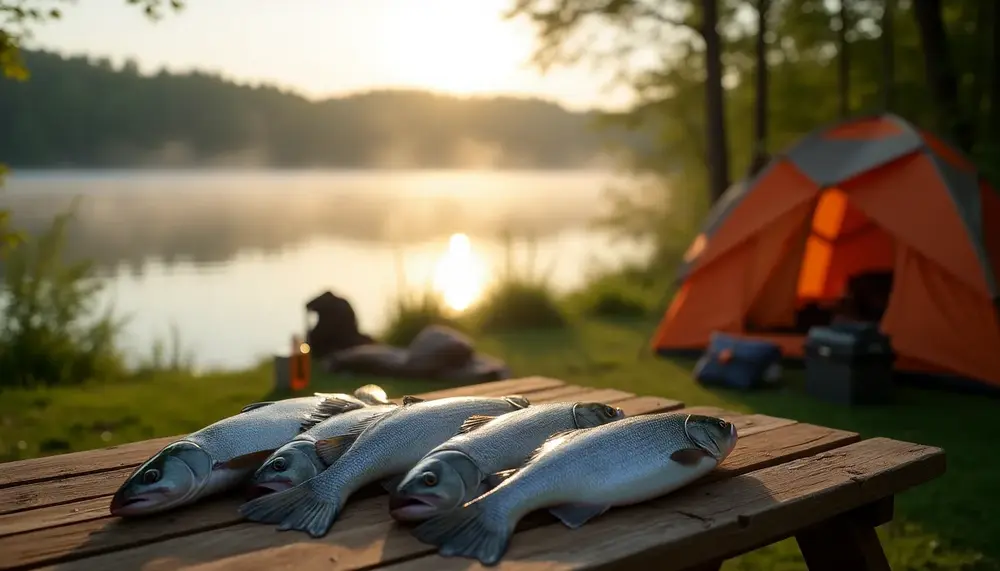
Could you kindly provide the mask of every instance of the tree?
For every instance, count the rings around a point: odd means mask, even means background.
[[[971,152],[975,143],[975,135],[973,125],[966,116],[959,99],[959,80],[952,60],[950,43],[944,24],[941,0],[913,0],[913,13],[917,23],[924,55],[923,59],[930,91],[936,104],[938,119],[938,128],[949,133],[958,147],[967,153]]]
[[[850,22],[848,14],[848,0],[840,0],[838,12],[838,27],[837,31],[838,43],[838,88],[840,116],[841,120],[849,118],[851,112],[850,99],[851,90],[850,85],[850,54],[848,36]]]
[[[768,160],[767,141],[768,101],[768,84],[767,37],[768,29],[767,20],[769,4],[769,0],[757,0],[757,29],[755,51],[755,79],[754,146],[750,172],[751,176],[760,171]]]
[[[729,185],[729,163],[722,56],[724,47],[719,31],[721,20],[730,20],[736,7],[729,1],[721,14],[717,0],[651,2],[640,0],[517,0],[507,17],[526,17],[535,24],[540,44],[533,57],[534,63],[544,70],[553,66],[590,59],[597,64],[613,64],[616,81],[633,87],[641,100],[635,109],[643,116],[665,100],[678,95],[664,90],[670,69],[632,66],[628,63],[637,52],[655,51],[660,61],[683,66],[683,59],[695,59],[704,63],[701,70],[684,68],[683,73],[694,72],[702,75],[704,118],[703,136],[704,141],[703,160],[707,173],[709,194],[714,202]],[[594,42],[595,38],[603,36],[608,41]],[[626,121],[635,121],[638,116],[632,115]]]
[[[64,2],[57,0],[0,0],[0,76],[23,81],[28,79],[29,75],[20,55],[20,47],[23,41],[29,37],[33,26],[48,20],[61,19],[62,11],[57,7]],[[127,4],[140,6],[148,17],[155,19],[160,16],[165,5],[169,4],[172,9],[177,10],[181,9],[183,4],[182,0],[126,0]],[[19,239],[19,235],[9,230],[10,212],[0,209],[0,256],[4,255]],[[6,168],[0,163],[0,187],[2,187]]]
[[[893,107],[894,84],[895,78],[895,43],[893,31],[893,22],[896,0],[884,0],[883,13],[881,18],[882,36],[881,44],[882,48],[883,74],[882,92],[883,100],[882,106],[885,111],[891,111]]]

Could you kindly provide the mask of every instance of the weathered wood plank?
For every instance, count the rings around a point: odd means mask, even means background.
[[[113,449],[103,449],[44,458],[47,462],[41,465],[43,473],[55,471],[67,474],[73,470],[71,462],[83,458],[84,471],[82,475],[57,479],[27,476],[30,483],[0,489],[0,515],[72,502],[88,500],[111,493],[131,472],[134,468],[162,447],[165,439],[134,443],[127,453],[128,463],[124,468],[110,468],[110,466],[120,466],[122,462],[114,460]],[[530,399],[534,393],[550,387],[555,383],[562,384],[559,380],[533,377],[461,387],[419,395],[425,398],[439,398],[474,393],[478,395],[504,395],[515,389],[518,394],[526,394]],[[34,459],[0,465],[0,470],[6,475],[11,465],[24,476],[32,470]],[[595,390],[579,386],[578,393]],[[91,462],[86,459],[91,455],[98,460]],[[622,395],[630,397],[635,395],[618,391]],[[59,460],[69,456],[75,457],[69,460]],[[101,465],[105,467],[100,470],[95,468]],[[546,402],[537,398],[535,402]]]
[[[574,531],[555,525],[516,535],[505,558],[496,569],[519,569],[543,567],[547,570],[580,569],[606,569],[610,567],[655,568],[665,571],[677,570],[737,554],[753,547],[783,539],[809,526],[940,476],[945,470],[945,456],[941,449],[881,438],[874,438],[818,455],[783,464],[624,509],[616,509]],[[394,571],[422,570],[486,569],[470,560],[428,556],[385,567]],[[315,559],[297,559],[296,569],[318,568]]]
[[[4,463],[0,464],[0,489],[18,485],[28,484],[137,466],[162,447],[183,435],[178,435],[98,449]],[[530,398],[533,393],[566,385],[562,380],[540,377],[527,377],[494,382],[462,386],[420,394],[421,398],[437,398],[460,395],[487,395],[524,394]]]
[[[6,559],[0,559],[0,569],[41,563],[48,560],[55,560],[118,549],[149,542],[155,538],[164,539],[183,534],[191,534],[237,523],[241,520],[236,509],[241,502],[240,498],[225,498],[176,512],[164,519],[167,514],[153,518],[133,520],[126,522],[107,516],[55,528],[40,528],[33,532],[0,539],[0,553],[10,554]],[[632,397],[617,403],[628,413],[634,415],[671,410],[679,404],[665,399]],[[352,522],[353,505],[367,503],[375,498],[359,498],[349,505],[343,516],[344,521]],[[249,523],[258,533],[269,534],[272,528]],[[388,509],[382,509],[382,521],[388,521]],[[291,534],[283,534],[283,542],[292,539]]]
[[[25,513],[11,513],[0,516],[0,537],[84,521],[108,517],[108,508],[111,496],[103,495],[97,498],[42,508]]]
[[[388,518],[387,495],[350,503],[327,537],[320,540],[312,540],[298,532],[277,533],[272,526],[244,522],[233,526],[85,559],[79,563],[102,568],[140,568],[148,562],[158,569],[171,569],[186,564],[211,561],[224,557],[251,553],[233,560],[234,568],[261,569],[281,566],[296,559],[284,559],[289,550],[312,561],[323,561],[325,566],[336,560],[335,569],[364,568],[430,552],[430,547],[415,541],[405,529],[398,526]],[[767,433],[757,432],[743,440],[730,458],[739,467],[713,474],[714,478],[725,477],[755,469],[754,461],[762,466],[782,459],[786,452],[791,457],[806,447],[816,446],[820,449],[832,442],[846,443],[857,439],[855,434],[806,425],[787,425],[782,422],[773,422],[774,429]],[[762,425],[760,415],[724,414],[739,427],[745,426],[744,419]],[[363,514],[371,514],[370,504],[378,504],[376,512],[382,515],[376,519],[355,519],[356,510]],[[79,557],[84,548],[62,545],[63,557]],[[761,453],[772,440],[784,451],[771,456]],[[55,539],[32,533],[33,543],[52,544]],[[59,569],[86,568],[64,563]],[[829,436],[827,440],[817,440],[818,431]],[[25,547],[21,547],[18,557],[23,557]],[[311,555],[303,555],[302,550],[311,551]],[[0,539],[0,552],[5,547]],[[272,552],[269,547],[280,548]],[[741,459],[746,454],[750,459]]]

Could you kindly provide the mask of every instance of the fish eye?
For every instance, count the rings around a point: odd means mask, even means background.
[[[276,471],[281,472],[287,469],[287,460],[283,457],[277,457],[272,463],[272,468]]]
[[[617,410],[614,408],[610,406],[606,406],[605,405],[604,410],[605,415],[609,417],[613,417],[617,415]]]
[[[160,478],[160,471],[154,468],[152,468],[145,471],[142,478],[144,484],[153,484],[157,482]]]
[[[438,481],[437,475],[432,472],[424,472],[422,475],[422,480],[423,484],[427,486],[432,487],[436,485]]]

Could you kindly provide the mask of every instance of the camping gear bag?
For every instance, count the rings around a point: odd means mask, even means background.
[[[879,404],[889,402],[892,397],[892,371],[895,358],[889,338],[880,331],[876,323],[862,322],[848,322],[828,326],[814,327],[809,330],[805,343],[806,392],[818,399],[841,404]]]
[[[719,332],[712,332],[707,350],[695,366],[694,377],[704,385],[743,389],[756,389],[780,381],[782,352],[779,346],[771,342],[743,338]]]

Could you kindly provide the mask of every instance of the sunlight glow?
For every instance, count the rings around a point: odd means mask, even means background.
[[[463,311],[475,302],[482,293],[484,280],[482,259],[474,253],[468,236],[458,232],[450,237],[447,251],[438,261],[434,274],[434,289],[440,293],[446,305],[454,310]]]

